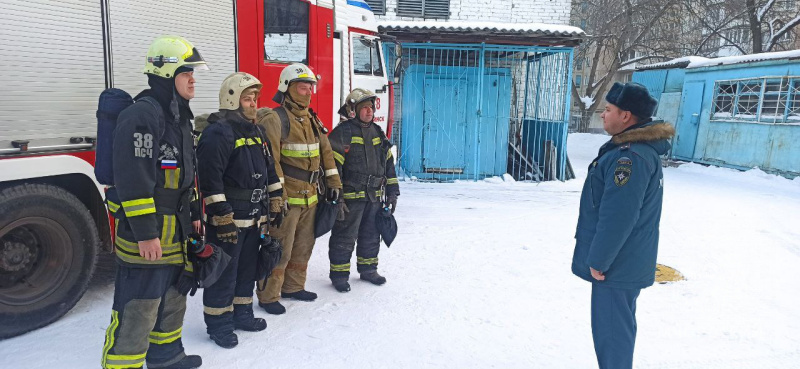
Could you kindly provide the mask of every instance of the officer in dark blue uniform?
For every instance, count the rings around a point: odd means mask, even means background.
[[[208,125],[201,134],[197,148],[199,183],[207,215],[207,232],[209,241],[220,246],[231,258],[230,264],[216,283],[206,288],[203,295],[204,315],[208,333],[213,341],[223,348],[234,348],[239,342],[234,330],[261,331],[267,327],[265,319],[254,317],[252,304],[261,234],[261,230],[270,221],[277,226],[282,220],[282,186],[276,173],[265,133],[261,127],[254,124],[258,97],[262,85],[254,76],[239,71],[227,77],[220,88],[220,111],[209,116]]]
[[[641,289],[648,287],[654,283],[664,181],[660,157],[670,149],[669,139],[674,135],[674,128],[667,123],[655,122],[651,119],[657,105],[644,86],[636,83],[614,83],[606,97],[607,104],[602,115],[605,131],[612,135],[611,139],[600,148],[597,158],[591,162],[581,196],[579,217],[576,234],[576,244],[572,264],[572,273],[592,284],[591,313],[594,345],[600,369],[631,368],[636,334],[636,301]]]

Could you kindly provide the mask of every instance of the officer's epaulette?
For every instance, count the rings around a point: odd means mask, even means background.
[[[627,142],[629,143],[625,143],[619,146],[619,150],[622,151],[624,151],[630,149],[631,145],[631,143]]]

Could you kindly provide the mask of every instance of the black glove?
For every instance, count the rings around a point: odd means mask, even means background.
[[[238,227],[234,224],[233,213],[229,213],[222,216],[213,216],[212,219],[216,226],[217,237],[220,241],[228,243],[237,244],[238,240]]]
[[[328,188],[326,194],[326,200],[329,202],[333,202],[338,201],[340,200],[341,190],[337,188]]]
[[[396,208],[397,202],[397,196],[395,195],[390,195],[386,197],[386,202],[385,206],[389,207],[392,215],[393,214],[394,214]]]
[[[176,286],[177,289],[180,294],[186,296],[187,294],[191,294],[191,296],[194,296],[198,287],[198,283],[195,276],[195,273],[184,268],[180,276]]]
[[[284,215],[282,211],[280,211],[276,213],[270,213],[270,223],[269,223],[272,227],[279,228],[280,228],[284,218]]]
[[[344,221],[346,218],[348,212],[349,214],[349,208],[347,207],[345,202],[342,202],[339,206],[338,210],[337,219],[339,221]]]

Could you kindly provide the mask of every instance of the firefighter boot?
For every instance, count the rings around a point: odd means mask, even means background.
[[[259,306],[263,308],[267,313],[274,315],[278,315],[282,314],[286,312],[286,308],[281,304],[277,301],[269,303],[263,303],[259,302]]]
[[[210,334],[210,338],[219,346],[223,348],[235,348],[238,344],[238,338],[236,334],[232,332],[219,332],[221,333]]]
[[[351,289],[347,278],[332,278],[331,280],[334,287],[337,291],[342,292],[347,292]]]
[[[188,369],[199,368],[202,364],[202,358],[198,355],[187,355],[180,360],[176,363],[169,366],[165,367],[165,369]]]
[[[364,280],[376,285],[381,285],[385,283],[386,283],[386,278],[378,274],[377,271],[368,271],[370,272],[365,272],[360,274],[360,280]]]
[[[281,295],[284,298],[292,298],[297,300],[306,301],[313,301],[317,298],[317,294],[315,293],[304,290],[300,290],[300,291],[289,293],[282,292]]]
[[[235,329],[251,332],[261,331],[267,328],[267,324],[264,318],[255,318],[254,316],[253,309],[251,304],[234,304],[234,318]]]

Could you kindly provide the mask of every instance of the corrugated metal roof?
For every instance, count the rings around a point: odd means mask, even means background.
[[[384,31],[434,31],[457,32],[489,32],[510,33],[551,35],[564,36],[582,36],[586,33],[580,28],[571,26],[539,23],[510,23],[488,22],[460,21],[379,21],[379,30]]]

